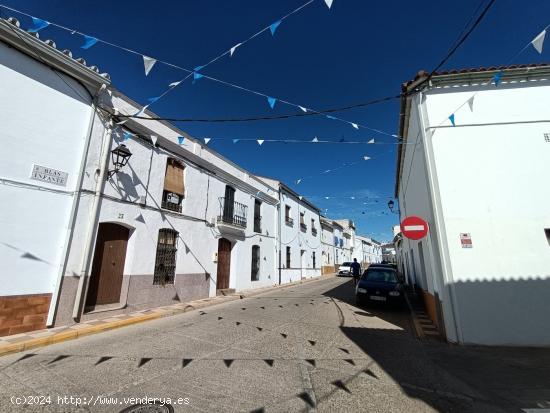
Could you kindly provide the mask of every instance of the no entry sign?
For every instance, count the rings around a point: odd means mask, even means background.
[[[421,239],[427,235],[428,231],[428,225],[426,221],[419,217],[415,216],[409,216],[404,219],[401,223],[401,230],[404,236],[408,238],[413,240],[417,240]]]

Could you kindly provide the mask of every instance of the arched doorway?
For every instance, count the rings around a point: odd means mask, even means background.
[[[230,270],[231,256],[231,242],[224,238],[220,238],[218,244],[218,255],[217,274],[216,289],[219,290],[228,289],[229,287]]]
[[[98,229],[91,274],[86,301],[86,307],[93,307],[97,305],[119,303],[126,255],[127,244],[130,231],[127,227],[113,223],[100,223]]]

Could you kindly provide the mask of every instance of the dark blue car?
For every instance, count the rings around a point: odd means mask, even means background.
[[[356,289],[356,303],[359,305],[369,302],[377,302],[390,304],[403,305],[404,301],[404,293],[403,286],[398,279],[397,272],[391,268],[373,267],[366,270],[357,284]]]

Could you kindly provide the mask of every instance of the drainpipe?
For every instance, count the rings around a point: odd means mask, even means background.
[[[73,237],[76,220],[77,211],[80,199],[80,192],[82,188],[83,179],[93,130],[93,126],[96,116],[96,107],[99,92],[93,97],[91,105],[92,113],[87,130],[87,134],[79,169],[79,174],[77,178],[77,184],[75,193],[73,195],[73,199],[65,241],[62,252],[63,262],[60,263],[55,286],[52,296],[46,322],[46,327],[51,327],[54,323],[54,319],[56,314],[60,293],[62,281],[68,261],[69,251],[69,247]]]
[[[89,220],[85,246],[81,267],[79,282],[72,315],[73,319],[78,320],[80,316],[81,309],[85,296],[85,292],[87,285],[86,280],[88,274],[91,257],[92,246],[95,236],[96,223],[98,216],[99,205],[101,198],[101,193],[106,180],[105,177],[107,170],[107,165],[109,158],[109,151],[111,143],[111,127],[107,125],[103,136],[99,174],[95,189],[94,198]]]
[[[282,206],[281,199],[281,189],[279,184],[278,191],[278,196],[279,200],[278,209],[278,222],[279,254],[278,260],[279,262],[279,267],[278,271],[279,279],[279,285],[281,285],[282,277],[282,272],[281,268],[282,264],[281,259],[282,261],[282,243],[281,239],[282,237],[281,230],[282,232],[281,224],[282,214],[281,209],[282,211],[281,204]]]

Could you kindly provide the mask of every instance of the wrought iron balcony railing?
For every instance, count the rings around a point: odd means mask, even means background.
[[[220,223],[221,222],[227,224],[244,228],[246,228],[247,224],[247,206],[243,204],[236,202],[232,200],[228,200],[224,197],[220,197],[219,200],[220,208],[220,212],[217,218],[217,222]]]

